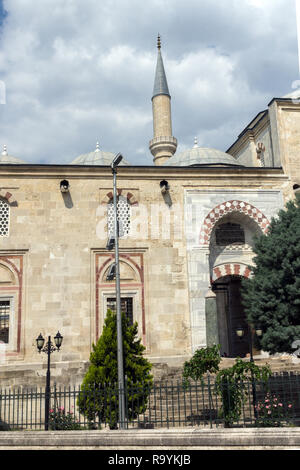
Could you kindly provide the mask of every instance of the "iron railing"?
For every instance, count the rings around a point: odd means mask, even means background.
[[[227,382],[217,385],[213,376],[207,376],[204,380],[184,385],[180,382],[155,383],[150,386],[125,384],[126,408],[126,428],[157,428],[182,426],[235,427],[258,426],[279,426],[300,425],[300,375],[289,373],[271,376],[267,382],[249,380],[232,384]],[[49,430],[101,429],[105,427],[115,428],[119,427],[118,418],[118,390],[116,386],[106,386],[86,389],[78,387],[61,387],[55,386],[51,388],[50,399]],[[0,430],[43,430],[45,423],[45,389],[24,389],[0,389]]]

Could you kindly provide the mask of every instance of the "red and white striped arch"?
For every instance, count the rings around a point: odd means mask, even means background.
[[[128,201],[131,206],[136,206],[138,205],[138,201],[135,195],[130,192],[123,191],[123,189],[118,188],[117,190],[118,196],[123,195]],[[113,192],[108,192],[101,201],[102,206],[103,205],[106,205],[111,202],[111,201],[113,198]]]
[[[205,219],[201,229],[200,236],[200,245],[207,245],[209,244],[212,231],[216,223],[225,215],[229,213],[235,212],[239,212],[246,215],[252,219],[258,224],[261,229],[263,233],[267,233],[270,223],[266,216],[262,212],[252,205],[248,203],[242,201],[236,200],[231,200],[222,203],[217,206],[209,212]]]
[[[4,199],[10,204],[15,204],[16,202],[15,198],[13,196],[9,191],[2,189],[0,189],[0,197]]]
[[[251,270],[250,270],[248,266],[242,263],[224,263],[213,268],[212,276],[211,281],[212,283],[219,279],[220,278],[230,275],[235,276],[239,276],[248,278],[252,276]]]

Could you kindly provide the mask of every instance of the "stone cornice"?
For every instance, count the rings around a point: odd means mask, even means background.
[[[226,152],[233,156],[235,156],[249,143],[251,139],[255,139],[263,130],[267,129],[270,125],[269,113],[263,115],[259,121],[255,124],[253,128],[247,128],[242,132],[234,143],[228,148]]]
[[[277,179],[279,178],[288,179],[281,167],[274,168],[262,167],[209,167],[205,166],[201,167],[175,167],[153,166],[132,166],[128,167],[118,167],[118,178],[122,179],[133,180],[139,179],[148,180],[161,178],[163,179],[170,178],[179,180],[196,179],[202,179],[204,184],[206,179],[236,179],[255,178],[263,179],[272,177]],[[93,167],[65,165],[24,165],[0,165],[0,178],[11,178],[36,179],[50,178],[94,179],[111,180],[112,174],[110,167]]]

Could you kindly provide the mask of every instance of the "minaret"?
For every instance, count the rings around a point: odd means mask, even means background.
[[[168,159],[174,155],[177,147],[177,139],[172,136],[171,107],[171,98],[169,91],[161,53],[161,44],[160,37],[159,34],[157,43],[158,53],[155,77],[152,100],[153,122],[153,127],[154,137],[149,143],[149,148],[154,158],[153,160],[155,165],[163,165]]]

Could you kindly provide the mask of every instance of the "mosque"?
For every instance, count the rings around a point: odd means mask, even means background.
[[[249,344],[236,336],[236,329],[241,326],[247,327],[240,294],[241,278],[249,276],[253,255],[253,235],[267,232],[272,217],[292,198],[300,184],[300,104],[297,93],[274,99],[242,131],[227,151],[199,147],[196,140],[192,149],[177,153],[177,140],[172,131],[171,99],[158,38],[157,60],[152,100],[153,120],[153,137],[149,144],[154,164],[150,166],[132,165],[123,158],[117,170],[121,291],[122,308],[131,322],[137,321],[139,334],[146,349],[145,354],[155,367],[182,365],[199,347],[220,343],[222,355],[231,358],[248,355]],[[92,346],[101,334],[107,309],[115,309],[115,282],[107,275],[114,260],[114,252],[107,249],[107,241],[113,228],[112,181],[111,163],[115,154],[103,151],[97,143],[95,150],[77,157],[69,164],[30,164],[10,155],[5,145],[0,160],[0,378],[2,386],[44,384],[46,357],[37,353],[36,339],[40,333],[46,338],[60,332],[64,338],[61,350],[51,354],[52,372],[57,383],[68,384],[80,383],[87,367]]]

